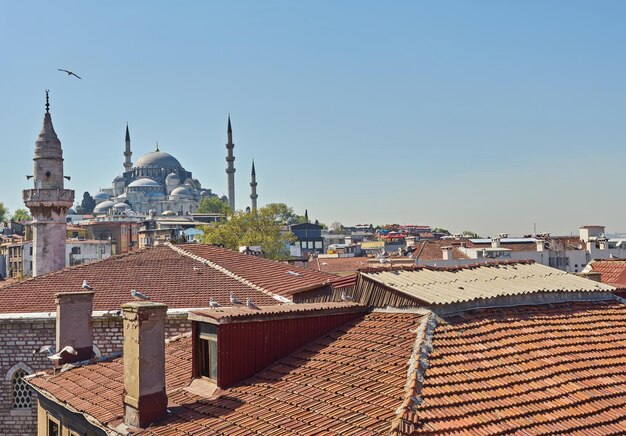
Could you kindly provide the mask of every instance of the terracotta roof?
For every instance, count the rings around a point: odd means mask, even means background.
[[[626,289],[626,260],[621,260],[615,259],[613,260],[595,260],[590,263],[591,271],[600,273],[602,283],[609,284],[621,289]]]
[[[536,251],[536,241],[530,242],[508,243],[501,243],[499,248],[504,248],[513,251]],[[474,249],[478,249],[491,248],[491,243],[474,243],[469,240],[465,240],[467,248]]]
[[[421,241],[414,246],[414,250],[412,254],[413,259],[417,258],[420,260],[443,260],[443,253],[442,248],[448,246],[452,246],[452,255],[453,259],[468,259],[469,257],[462,252],[448,240],[436,240],[432,241]]]
[[[421,395],[423,401],[410,416],[418,424],[417,434],[505,434],[514,432],[524,434],[623,434],[626,430],[626,331],[626,305],[615,303],[599,303],[582,302],[546,306],[529,306],[483,311],[468,312],[459,317],[447,319],[436,327]]]
[[[328,273],[343,275],[353,273],[360,269],[368,266],[368,257],[338,257],[336,258],[321,258],[311,259],[308,261],[307,268]]]
[[[31,384],[47,396],[53,395],[59,401],[82,413],[90,415],[105,426],[123,420],[124,414],[124,408],[122,400],[123,384],[123,361],[120,357],[116,359],[85,365],[57,374],[46,374],[31,379]],[[185,386],[191,381],[191,335],[187,334],[176,338],[172,338],[167,341],[165,362],[166,370],[166,390],[171,391]]]
[[[0,313],[50,312],[55,311],[54,294],[60,292],[80,291],[84,279],[94,288],[94,310],[115,310],[130,299],[130,289],[136,289],[147,294],[152,300],[167,304],[169,308],[190,308],[207,307],[210,297],[225,307],[230,305],[229,296],[231,290],[243,301],[250,296],[257,305],[270,305],[279,303],[276,299],[247,282],[181,253],[168,246],[158,246],[94,262],[67,268],[63,270],[29,279],[0,288]],[[292,282],[286,273],[266,268],[268,262],[219,248],[219,252],[213,251],[212,260],[218,263],[221,255],[229,259],[228,265],[234,264],[234,260],[244,258],[237,271],[252,270],[251,279],[260,281],[271,291],[281,292],[281,285],[273,286],[271,282],[281,279]],[[302,289],[313,280],[303,280]],[[308,275],[319,274],[303,269]],[[291,284],[289,289],[297,289],[296,284]],[[289,270],[296,267],[284,266]]]
[[[562,271],[529,261],[518,262],[497,262],[458,267],[420,267],[364,271],[360,273],[365,277],[403,294],[432,305],[458,303],[504,296],[509,296],[544,292],[612,292],[613,287],[582,278]]]
[[[243,254],[233,251],[209,245],[195,244],[183,244],[175,246],[188,253],[216,263],[220,266],[266,290],[281,295],[290,295],[302,289],[311,289],[324,286],[337,279],[337,276],[276,261]]]
[[[181,340],[176,360],[171,358],[172,344],[166,346],[168,361],[166,381],[171,417],[147,429],[142,433],[156,435],[208,434],[313,434],[328,433],[370,435],[388,433],[397,417],[398,407],[406,401],[407,361],[411,356],[416,342],[415,329],[425,316],[418,313],[375,312],[366,315],[320,337],[235,387],[205,396],[196,389],[180,388],[190,380],[182,374],[190,373],[191,345],[189,340]],[[34,377],[31,382],[37,389],[75,410],[89,414],[104,424],[116,424],[122,413],[123,357],[112,361],[76,368],[58,375]],[[173,380],[171,371],[177,371],[178,385]]]
[[[317,316],[331,313],[365,311],[365,306],[352,302],[327,302],[323,303],[310,303],[261,306],[255,309],[249,308],[245,306],[241,307],[230,307],[211,309],[202,309],[190,311],[189,319],[194,320],[214,320],[223,323],[229,320],[243,320],[252,319],[256,320],[271,319],[276,319],[277,316],[284,316],[295,315],[298,317]]]

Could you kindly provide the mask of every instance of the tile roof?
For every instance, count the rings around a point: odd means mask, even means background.
[[[612,292],[613,287],[582,278],[562,271],[529,261],[520,261],[516,262],[495,262],[459,267],[419,267],[395,269],[361,271],[362,276],[408,296],[432,305],[458,303],[504,296],[509,296],[545,292]]]
[[[468,259],[469,257],[459,250],[458,245],[453,245],[450,240],[435,240],[431,241],[421,241],[414,246],[414,250],[412,254],[412,259],[427,260],[443,260],[443,253],[442,248],[448,246],[452,246],[452,255],[453,259]]]
[[[343,275],[356,272],[359,268],[364,268],[368,266],[368,257],[338,257],[336,258],[317,258],[308,260],[307,268],[328,273]]]
[[[422,403],[409,416],[417,426],[416,434],[505,434],[514,432],[524,434],[613,434],[626,432],[626,338],[626,304],[580,302],[555,305],[531,306],[468,312],[461,316],[444,320],[436,327],[432,341],[433,350],[430,355],[421,392]]]
[[[190,373],[191,345],[188,339],[181,341],[177,359],[172,358],[172,343],[166,346],[168,367],[166,382],[171,416],[141,433],[153,435],[216,434],[315,434],[326,433],[370,435],[388,433],[397,415],[398,407],[406,400],[407,365],[416,341],[415,329],[424,317],[423,313],[374,312],[366,315],[326,334],[271,365],[251,378],[236,386],[209,396],[200,395],[197,389],[180,388],[189,381],[183,374]],[[116,425],[122,413],[123,359],[75,368],[58,375],[37,376],[30,383],[47,397],[53,397],[71,409],[91,415],[102,423]],[[176,371],[179,382],[173,380],[171,371]]]
[[[222,323],[232,320],[249,320],[276,319],[277,316],[286,316],[295,315],[299,317],[316,316],[333,313],[344,312],[361,312],[366,310],[365,306],[352,302],[326,302],[322,303],[313,303],[291,304],[264,306],[260,306],[256,309],[245,307],[229,307],[213,309],[200,309],[191,311],[189,315],[189,319],[194,320],[214,320]]]
[[[29,279],[0,288],[0,313],[55,312],[54,293],[80,291],[83,280],[87,280],[94,290],[94,310],[115,310],[130,299],[130,289],[136,289],[149,295],[152,300],[167,304],[169,308],[190,308],[207,307],[210,297],[225,307],[230,305],[229,292],[233,290],[242,301],[250,296],[257,305],[270,305],[280,303],[267,292],[281,292],[284,287],[271,282],[278,280],[277,274],[286,281],[295,282],[288,289],[297,289],[298,276],[292,279],[281,269],[278,273],[266,267],[268,261],[220,249],[210,258],[219,263],[221,253],[229,259],[228,266],[238,259],[243,259],[242,265],[236,270],[247,269],[254,271],[250,280],[256,280],[266,286],[266,292],[259,290],[255,285],[228,274],[221,269],[207,265],[202,261],[180,253],[168,246],[158,246],[94,262],[67,268],[63,270]],[[303,270],[309,275],[319,277],[319,273]],[[302,288],[306,288],[312,280],[305,279]],[[290,270],[297,267],[284,266]]]
[[[292,294],[303,289],[311,289],[324,286],[337,279],[337,276],[285,263],[243,254],[233,251],[209,245],[195,244],[183,244],[175,247],[188,253],[216,263],[221,267],[254,284],[263,289],[283,296]]]
[[[613,259],[615,260],[595,260],[590,263],[591,271],[600,273],[602,283],[609,284],[621,289],[626,289],[626,260]]]

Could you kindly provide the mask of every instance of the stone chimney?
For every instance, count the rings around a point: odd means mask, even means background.
[[[491,243],[491,248],[500,248],[500,238],[492,238]]]
[[[442,252],[443,260],[453,260],[453,256],[452,252],[453,248],[452,246],[445,246],[443,247],[442,248]]]
[[[123,316],[124,344],[123,350],[124,356],[124,392],[125,424],[131,427],[146,428],[152,423],[158,421],[166,416],[167,402],[167,397],[165,389],[165,338],[164,327],[167,309],[166,305],[158,303],[140,301],[122,304]]]
[[[56,311],[56,351],[58,352],[67,346],[73,347],[77,353],[76,355],[66,352],[62,354],[61,359],[57,361],[57,365],[85,360],[87,360],[93,357],[93,337],[92,310],[94,293],[90,291],[84,292],[75,292],[59,293],[55,295]]]

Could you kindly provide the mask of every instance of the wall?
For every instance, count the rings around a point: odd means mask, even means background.
[[[0,435],[36,435],[36,401],[33,397],[32,409],[12,410],[12,392],[10,375],[17,366],[25,369],[30,373],[52,369],[52,363],[44,354],[32,353],[42,345],[55,345],[55,320],[53,318],[43,321],[7,320],[0,320]],[[123,333],[121,316],[110,318],[94,317],[94,344],[103,355],[123,350]],[[191,325],[185,315],[169,318],[166,324],[166,337],[172,336],[191,331]]]

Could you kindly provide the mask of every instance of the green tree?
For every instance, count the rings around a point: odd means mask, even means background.
[[[32,219],[29,213],[26,209],[17,209],[13,214],[11,218],[14,222],[30,221]]]
[[[229,215],[227,220],[199,227],[205,232],[201,242],[211,244],[220,245],[237,251],[240,246],[248,245],[253,246],[261,246],[266,257],[273,259],[289,257],[288,245],[296,241],[294,233],[283,231],[282,223],[278,221],[277,211],[276,207],[269,205],[258,209],[256,214],[239,211]]]
[[[480,236],[476,233],[468,230],[464,230],[462,233],[462,235],[468,238],[479,238]]]
[[[96,203],[94,199],[89,193],[90,192],[84,192],[82,201],[80,207],[77,208],[77,212],[81,214],[91,214],[93,211],[96,205]]]
[[[228,204],[219,198],[220,197],[215,196],[215,197],[206,198],[202,198],[197,209],[196,208],[196,213],[218,213],[226,215],[230,214],[230,208]]]
[[[432,233],[439,233],[443,234],[450,235],[450,233],[447,229],[439,228],[435,228],[431,230],[434,232]]]
[[[275,221],[280,224],[289,224],[287,225],[303,223],[307,222],[305,216],[297,215],[292,208],[283,203],[269,203],[262,209],[265,209],[267,213],[274,217]]]
[[[8,208],[7,209],[1,201],[0,203],[0,223],[4,222],[7,220],[9,211]]]

